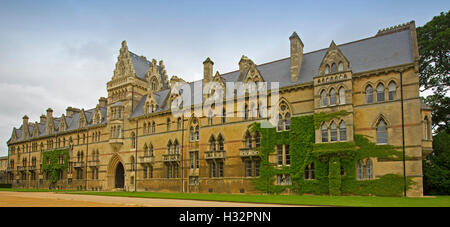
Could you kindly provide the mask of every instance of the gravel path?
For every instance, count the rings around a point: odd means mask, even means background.
[[[0,207],[128,207],[132,206],[133,207],[139,206],[140,207],[283,207],[289,205],[263,204],[247,203],[225,202],[203,201],[187,200],[165,199],[138,198],[111,196],[79,195],[69,194],[61,194],[49,192],[18,192],[0,191]]]

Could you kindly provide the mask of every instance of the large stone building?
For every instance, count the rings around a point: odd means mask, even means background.
[[[184,81],[176,76],[168,78],[163,61],[149,60],[130,51],[123,41],[112,78],[106,85],[108,97],[99,99],[98,105],[91,109],[67,108],[66,113],[59,117],[53,116],[53,110],[49,108],[38,122],[30,122],[28,117],[24,115],[22,126],[12,129],[12,136],[8,142],[9,154],[8,178],[14,187],[78,189],[83,190],[107,190],[233,193],[261,193],[255,183],[268,166],[263,164],[259,147],[269,138],[248,129],[251,124],[265,120],[259,114],[250,116],[254,106],[249,104],[248,95],[245,99],[231,99],[235,106],[241,100],[245,105],[243,116],[235,115],[238,111],[222,108],[227,117],[211,117],[200,114],[183,117],[173,117],[170,104],[178,97],[170,92],[175,83]],[[380,30],[375,36],[337,46],[334,42],[327,48],[303,54],[304,44],[295,32],[290,37],[290,57],[258,65],[244,55],[238,63],[239,70],[222,74],[213,72],[213,62],[209,57],[203,62],[204,78],[188,85],[201,90],[204,84],[213,81],[223,86],[229,82],[279,82],[279,102],[269,102],[267,109],[279,108],[279,123],[276,127],[277,131],[290,131],[291,119],[306,116],[318,116],[324,113],[334,117],[324,119],[311,133],[316,144],[336,144],[353,142],[355,135],[365,135],[372,144],[396,146],[401,153],[404,148],[407,158],[404,165],[401,157],[394,159],[381,158],[375,155],[353,162],[348,170],[341,167],[342,175],[352,176],[353,180],[364,182],[374,181],[388,175],[406,176],[410,181],[408,195],[422,196],[422,160],[432,149],[430,132],[431,110],[421,103],[419,95],[418,61],[419,55],[414,22]],[[274,169],[281,171],[289,167],[297,154],[288,152],[294,149],[296,137],[292,137],[292,141],[276,145],[266,159]],[[317,181],[312,163],[306,163],[300,171],[304,179],[295,178],[296,172],[271,175],[266,187],[277,185],[285,187],[281,192],[290,192],[292,183],[303,180]],[[207,96],[192,96],[192,108],[201,106]],[[346,188],[346,181],[342,180],[337,187],[351,194]],[[53,150],[60,150],[57,157],[49,155]],[[372,192],[361,194],[378,194]]]
[[[7,181],[7,168],[8,158],[7,156],[4,156],[0,157],[0,184],[5,184]]]

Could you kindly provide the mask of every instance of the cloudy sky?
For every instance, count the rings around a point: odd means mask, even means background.
[[[131,51],[151,59],[164,60],[169,76],[178,75],[189,81],[202,79],[202,63],[208,56],[215,62],[214,68],[222,73],[236,70],[241,56],[245,54],[258,64],[289,57],[289,36],[295,30],[304,42],[306,52],[328,47],[332,39],[339,44],[373,36],[379,29],[415,20],[417,26],[421,26],[441,12],[450,10],[449,0],[419,1],[412,0],[344,1],[260,1],[252,0],[202,1],[198,0],[184,1],[78,1],[41,1],[0,0],[0,120],[0,156],[7,155],[6,141],[10,138],[13,127],[20,127],[24,114],[29,115],[31,123],[38,120],[48,107],[54,108],[54,116],[61,116],[68,106],[88,109],[96,106],[99,97],[106,96],[106,83],[112,76],[121,41],[126,40]]]

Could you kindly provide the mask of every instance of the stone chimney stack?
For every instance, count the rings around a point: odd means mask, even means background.
[[[52,113],[53,115],[53,110],[50,108],[48,108],[47,111],[47,117],[46,115],[47,119],[53,118]]]
[[[107,105],[107,98],[103,97],[100,97],[99,101],[99,105],[101,108],[105,108]]]
[[[26,114],[23,118],[23,124],[24,126],[29,124],[28,123],[29,118]]]
[[[203,63],[204,67],[204,82],[206,83],[212,81],[213,75],[213,66],[214,62],[208,57]]]
[[[42,114],[40,117],[40,124],[42,124],[46,122],[46,116]]]
[[[291,82],[295,82],[299,79],[299,75],[303,58],[303,51],[304,45],[300,38],[299,37],[295,31],[290,37],[290,66],[291,78]]]
[[[241,58],[241,60],[239,62],[239,70],[241,74],[245,73],[245,71],[249,69],[252,64],[254,64],[252,60],[250,60],[247,56],[243,55]]]
[[[75,113],[79,113],[80,111],[80,109],[71,107],[69,106],[66,110],[66,116],[69,117],[73,115]]]

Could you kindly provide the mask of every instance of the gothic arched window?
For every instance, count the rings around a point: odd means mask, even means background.
[[[366,88],[365,92],[366,98],[366,103],[373,103],[373,89],[371,85],[368,85]]]
[[[320,103],[321,101],[321,106],[324,107],[328,105],[328,101],[326,92],[324,89],[321,93],[320,98],[321,96]]]
[[[340,72],[344,71],[344,64],[341,62],[339,62],[338,69],[339,73]]]
[[[364,164],[362,160],[358,160],[357,165],[357,179],[359,180],[363,180],[364,178]]]
[[[366,169],[365,174],[365,178],[371,180],[369,179],[373,179],[373,165],[371,160],[369,158],[366,162],[365,171]]]
[[[341,105],[346,104],[345,94],[345,90],[344,87],[341,87],[339,90],[339,104]]]
[[[382,119],[381,119],[378,124],[377,127],[377,143],[380,144],[387,144],[387,127],[385,121]]]
[[[344,121],[342,121],[339,126],[339,129],[340,141],[345,141],[347,140],[347,136],[346,125]]]
[[[331,89],[330,92],[330,105],[336,105],[337,101],[336,92],[334,89]]]
[[[336,142],[337,140],[337,127],[335,123],[333,122],[330,126],[330,141],[332,142]]]
[[[396,88],[397,90],[396,83],[393,81],[391,81],[388,86],[388,99],[391,100],[395,100],[396,98]]]
[[[328,142],[328,128],[326,124],[324,122],[321,127],[322,142]]]
[[[385,101],[385,88],[383,84],[381,83],[380,82],[376,89],[377,97],[377,102],[381,102]]]
[[[219,135],[217,140],[218,146],[218,150],[220,151],[224,151],[224,140],[222,136],[220,135]]]
[[[210,145],[210,151],[215,151],[216,149],[216,142],[214,136],[212,135],[209,141]]]

